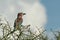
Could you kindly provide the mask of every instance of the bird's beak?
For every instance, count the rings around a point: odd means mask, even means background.
[[[26,13],[23,13],[23,15],[26,15]]]

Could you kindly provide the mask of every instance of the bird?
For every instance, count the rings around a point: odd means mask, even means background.
[[[15,20],[14,25],[14,29],[19,29],[20,31],[20,29],[23,25],[22,26],[23,21],[23,17],[22,19],[23,15],[24,15],[26,14],[21,12],[17,14],[17,18]]]

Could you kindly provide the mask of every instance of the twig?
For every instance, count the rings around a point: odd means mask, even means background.
[[[37,36],[33,38],[33,40],[40,36],[40,35],[46,31],[47,30],[44,31],[40,34]]]

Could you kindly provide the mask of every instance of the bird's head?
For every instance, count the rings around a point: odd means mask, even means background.
[[[23,15],[26,15],[26,13],[21,12],[19,13],[18,13],[17,17],[20,18],[22,18]]]

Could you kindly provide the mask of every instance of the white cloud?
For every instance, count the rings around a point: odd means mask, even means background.
[[[41,3],[39,3],[39,0],[37,1],[37,0],[17,0],[17,1],[13,0],[13,3],[11,3],[12,2],[12,0],[6,1],[5,2],[8,2],[5,4],[7,9],[5,10],[2,8],[2,10],[4,10],[3,12],[4,12],[2,15],[5,14],[7,16],[7,18],[10,24],[13,25],[13,23],[16,17],[18,17],[16,16],[18,12],[21,12],[22,11],[22,12],[25,12],[27,14],[23,17],[24,21],[23,22],[24,25],[28,25],[29,24],[31,25],[32,31],[34,29],[35,32],[35,29],[37,30],[35,26],[37,26],[38,28],[45,25],[47,19],[46,19],[46,11],[44,7]],[[36,35],[38,31],[36,32]],[[41,30],[42,32],[43,30]],[[12,5],[12,4],[14,4]],[[20,10],[20,9],[22,9]],[[19,7],[19,8],[18,8]],[[1,13],[0,13],[1,14]],[[41,29],[41,28],[40,28]]]
[[[23,24],[26,25],[30,24],[33,31],[33,28],[37,35],[38,31],[36,33],[36,31],[35,28],[36,30],[35,26],[37,26],[40,30],[41,28],[38,27],[44,27],[45,23],[46,25],[46,19],[47,21],[46,16],[46,11],[43,5],[37,1],[37,2],[34,0],[33,2],[35,3],[31,3],[33,4],[27,2],[26,0],[24,1],[22,1],[20,0],[20,3],[19,3],[21,7],[22,8],[24,8],[21,10],[24,10],[22,11],[26,13],[26,16],[23,17],[24,21]],[[42,32],[43,30],[40,31]]]

